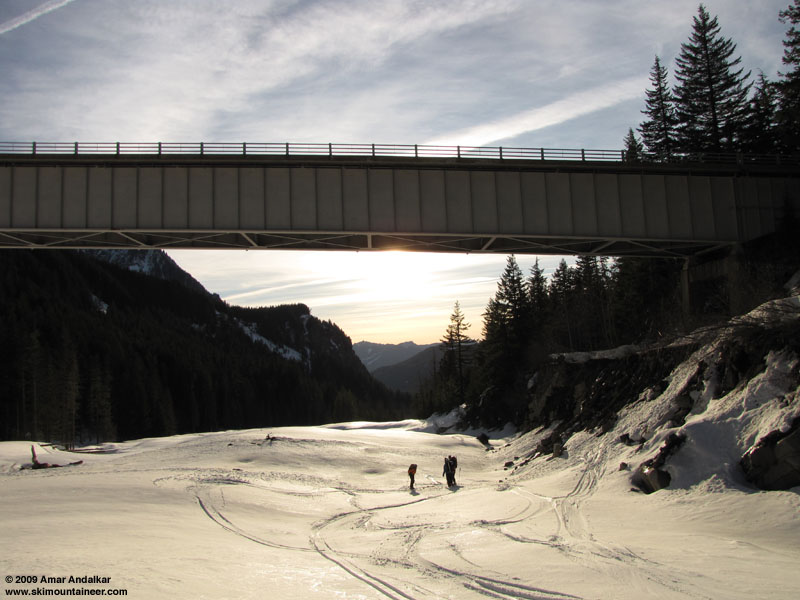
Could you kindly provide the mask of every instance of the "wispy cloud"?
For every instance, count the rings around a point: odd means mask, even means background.
[[[44,15],[68,4],[75,0],[51,0],[15,18],[6,21],[0,24],[0,35],[9,32],[30,22]]]
[[[566,122],[577,117],[595,112],[643,95],[648,83],[647,77],[637,76],[576,93],[542,107],[535,108],[509,117],[478,125],[439,136],[425,143],[436,145],[467,145],[480,146]]]
[[[443,254],[388,252],[293,252],[271,251],[241,253],[234,262],[229,252],[170,250],[169,255],[211,291],[220,294],[225,301],[244,306],[265,306],[294,303],[307,303],[315,316],[335,322],[354,340],[435,342],[444,333],[456,299],[472,327],[470,334],[475,337],[481,336],[482,316],[489,298],[496,292],[497,281],[506,263],[506,256],[482,254]],[[539,265],[551,274],[561,257],[542,257]],[[532,256],[518,256],[517,261],[527,276],[536,258]]]

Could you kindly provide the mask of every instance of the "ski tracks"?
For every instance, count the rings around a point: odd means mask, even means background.
[[[446,597],[461,597],[456,591],[509,600],[573,600],[579,596],[531,585],[509,574],[495,572],[465,557],[454,543],[446,542],[453,560],[446,565],[423,556],[420,550],[421,542],[432,535],[485,530],[501,534],[516,543],[538,545],[559,551],[568,559],[599,575],[619,580],[621,585],[647,593],[655,587],[676,594],[687,593],[665,567],[642,558],[626,548],[596,540],[583,511],[583,504],[594,493],[605,468],[605,456],[599,452],[584,459],[585,465],[573,489],[563,497],[547,497],[520,486],[508,489],[524,501],[514,512],[496,519],[460,523],[419,524],[411,517],[389,515],[381,525],[373,519],[376,515],[426,502],[445,501],[452,493],[435,480],[420,489],[422,494],[411,499],[364,508],[357,506],[360,494],[384,492],[388,490],[353,490],[327,485],[324,492],[287,491],[266,486],[262,480],[254,482],[243,473],[214,472],[192,477],[180,476],[174,480],[193,481],[187,490],[192,492],[200,509],[215,524],[247,541],[279,550],[316,553],[383,597],[395,600],[423,600]],[[223,490],[230,486],[245,486],[267,493],[317,497],[320,493],[344,494],[355,509],[344,511],[313,523],[305,546],[298,537],[295,544],[270,539],[269,533],[252,528],[255,522],[239,523],[229,510]],[[550,535],[528,536],[518,532],[529,523],[541,530],[541,517],[551,511],[555,517],[555,531]],[[438,513],[447,508],[435,507]]]
[[[572,559],[611,578],[623,581],[628,589],[638,589],[644,594],[652,593],[654,585],[673,594],[688,597],[694,597],[690,590],[680,585],[669,568],[640,556],[626,547],[600,541],[595,538],[582,508],[586,500],[592,496],[605,471],[606,457],[603,449],[584,457],[585,465],[573,489],[567,495],[550,498],[520,487],[513,489],[518,493],[548,501],[557,520],[557,531],[546,541],[518,537],[518,541],[546,545],[559,549]]]

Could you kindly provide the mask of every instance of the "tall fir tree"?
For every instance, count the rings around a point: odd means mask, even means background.
[[[646,108],[643,112],[648,118],[638,127],[648,154],[652,159],[663,162],[671,159],[675,150],[678,121],[675,112],[675,101],[668,82],[668,70],[660,63],[660,59],[657,55],[650,73],[651,89],[646,90]]]
[[[777,126],[777,93],[776,86],[765,77],[762,71],[756,82],[755,90],[749,104],[749,113],[742,141],[742,149],[747,153],[768,154],[779,152]]]
[[[491,299],[484,314],[483,340],[479,361],[482,374],[481,383],[484,388],[480,419],[510,419],[522,410],[525,400],[524,382],[527,369],[528,351],[531,333],[531,304],[524,276],[515,258],[512,254],[507,260],[507,265],[500,279],[495,297]]]
[[[538,256],[533,266],[527,283],[531,312],[534,323],[539,324],[546,314],[548,309],[547,296],[547,288],[548,286],[544,271],[540,266]]]
[[[507,264],[499,282],[496,299],[503,306],[509,328],[510,341],[519,351],[529,333],[530,327],[530,303],[523,274],[514,256],[510,255],[507,260]]]
[[[782,23],[791,25],[783,42],[784,48],[783,63],[787,68],[786,72],[781,72],[781,78],[777,84],[778,94],[778,108],[777,117],[780,140],[780,147],[783,151],[796,152],[800,149],[800,28],[800,0],[795,1],[779,14],[779,18]]]
[[[441,341],[443,353],[439,371],[443,379],[454,382],[453,387],[457,393],[456,402],[450,403],[459,405],[465,402],[465,371],[467,364],[466,347],[470,340],[467,334],[470,324],[465,320],[465,316],[461,310],[460,303],[456,300],[450,322]]]
[[[711,18],[705,7],[701,4],[693,21],[693,30],[688,42],[682,44],[680,53],[676,60],[677,67],[675,92],[679,147],[683,153],[738,151],[746,121],[750,85],[747,81],[750,73],[743,74],[743,69],[735,69],[741,61],[741,57],[732,58],[737,47],[731,40],[721,37],[717,17]]]
[[[551,277],[549,288],[549,302],[552,307],[551,316],[551,328],[553,332],[553,342],[558,350],[575,350],[574,327],[574,312],[576,281],[573,270],[568,267],[566,260],[562,259]]]

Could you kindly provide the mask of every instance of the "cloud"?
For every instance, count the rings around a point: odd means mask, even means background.
[[[17,17],[4,22],[0,26],[0,35],[4,34],[33,21],[37,18],[64,6],[74,0],[52,0]]]
[[[411,339],[418,342],[435,342],[443,334],[457,299],[472,328],[469,334],[480,338],[483,313],[489,298],[493,296],[506,262],[505,255],[383,252],[259,251],[240,253],[232,260],[230,251],[194,250],[171,250],[167,253],[211,291],[220,294],[227,302],[244,306],[267,306],[299,302],[308,305],[316,317],[333,320],[355,341],[363,339],[394,343]],[[528,275],[536,257],[521,254],[516,259],[524,274]],[[540,257],[540,265],[549,274],[557,267],[560,257]]]
[[[478,125],[462,130],[439,136],[425,143],[433,145],[461,145],[482,146],[493,142],[515,137],[524,133],[563,123],[580,116],[595,112],[644,95],[644,91],[648,85],[648,78],[644,76],[636,76],[576,93],[542,107],[529,110],[509,117]]]

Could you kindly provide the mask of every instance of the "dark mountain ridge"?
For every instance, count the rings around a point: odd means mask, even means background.
[[[407,397],[392,392],[372,378],[354,353],[350,339],[336,325],[315,318],[303,304],[261,308],[244,308],[227,305],[174,265],[178,278],[169,278],[170,259],[162,252],[138,251],[110,262],[83,252],[10,250],[0,253],[0,357],[5,367],[0,375],[0,439],[35,439],[73,443],[239,428],[323,423],[355,419],[392,419],[406,416]],[[145,273],[146,269],[130,267],[147,263],[159,266],[159,278]]]
[[[425,382],[433,376],[443,354],[441,345],[437,344],[426,348],[401,362],[380,367],[373,371],[371,375],[391,389],[406,393],[417,393]]]

